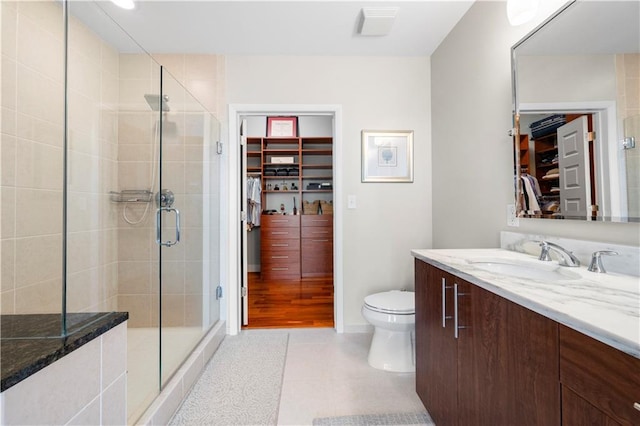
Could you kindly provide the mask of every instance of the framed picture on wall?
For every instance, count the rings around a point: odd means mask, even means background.
[[[298,117],[293,116],[291,117],[267,117],[267,137],[297,137],[298,132],[297,125],[298,121]]]
[[[413,182],[413,131],[388,131],[362,130],[362,182]]]

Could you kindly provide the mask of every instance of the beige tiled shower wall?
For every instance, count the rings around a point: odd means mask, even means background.
[[[158,177],[157,160],[157,112],[152,112],[143,95],[159,93],[159,66],[144,54],[120,54],[72,17],[69,24],[68,161],[68,236],[67,263],[68,307],[70,311],[116,310],[131,311],[130,326],[151,326],[157,324],[157,248],[154,231],[155,205],[134,204],[126,206],[110,201],[109,192],[125,189],[150,189],[151,181]],[[0,152],[0,252],[2,261],[0,283],[1,313],[60,312],[62,295],[62,222],[64,86],[62,9],[59,2],[46,0],[23,2],[1,1],[0,6],[2,24]],[[168,114],[165,138],[165,184],[176,192],[179,207],[184,207],[184,242],[165,254],[164,316],[168,326],[200,324],[202,304],[202,260],[199,254],[205,229],[201,221],[202,203],[202,114],[184,114],[184,109],[199,102],[222,121],[226,115],[224,87],[224,57],[209,55],[164,55],[155,58],[188,89],[188,93],[169,77],[165,78],[165,90],[171,97],[172,112]]]
[[[618,117],[622,124],[625,136],[634,136],[636,141],[636,148],[625,151],[627,182],[627,196],[629,217],[640,217],[640,100],[640,54],[618,54],[616,58],[616,67],[618,88],[617,92]]]
[[[205,124],[202,111],[206,109],[219,118],[225,109],[224,90],[224,58],[213,55],[162,54],[153,56],[165,69],[162,92],[169,97],[169,111],[163,114],[163,162],[162,170],[163,188],[170,189],[175,195],[175,207],[182,212],[182,241],[175,246],[162,249],[162,314],[164,326],[201,326],[203,301],[203,235],[209,231],[203,221],[204,203],[208,198],[203,196],[203,171],[207,169],[203,156],[203,132]],[[159,170],[152,161],[157,161],[157,130],[158,112],[153,112],[144,100],[144,94],[160,94],[158,66],[142,54],[120,54],[120,93],[122,106],[119,123],[118,174],[120,189],[151,189],[156,193]],[[155,205],[130,204],[120,207],[118,237],[118,308],[130,312],[129,327],[157,326],[158,319],[158,247],[155,241]],[[173,239],[173,216],[164,216],[166,225],[163,231],[163,239]],[[123,219],[124,208],[130,223]]]
[[[12,2],[2,1],[2,91],[1,210],[2,274],[1,283],[2,313],[27,313],[60,312],[62,296],[62,190],[63,186],[64,54],[62,10],[60,3],[53,1]],[[115,169],[117,154],[117,117],[116,112],[117,86],[117,53],[82,25],[70,18],[69,31],[69,113],[68,306],[70,311],[114,310],[116,301],[115,277],[117,266],[114,240],[117,236],[115,216],[110,213],[107,191],[117,180]]]

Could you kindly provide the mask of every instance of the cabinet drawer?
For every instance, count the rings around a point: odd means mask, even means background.
[[[275,228],[261,228],[261,239],[269,240],[276,239],[299,239],[300,233],[298,228],[284,227],[279,227]]]
[[[331,239],[323,238],[317,239],[303,239],[301,243],[301,250],[303,256],[318,254],[331,254],[333,251],[333,244]]]
[[[560,379],[563,386],[571,389],[577,394],[620,424],[627,425],[640,425],[640,412],[633,404],[640,404],[640,360],[583,334],[564,326],[560,326]]]
[[[301,223],[303,227],[328,227],[332,228],[333,222],[333,215],[302,215]]]
[[[300,215],[261,215],[261,229],[282,228],[299,228],[300,222]]]
[[[300,250],[284,250],[282,251],[277,251],[263,252],[261,256],[261,264],[264,264],[265,262],[276,263],[299,263],[300,259]]]
[[[273,251],[300,250],[300,239],[276,239],[264,238],[261,243],[261,253],[267,253]]]
[[[322,227],[303,227],[301,233],[302,238],[317,239],[328,239],[333,240],[333,233],[332,228]]]
[[[299,257],[294,257],[292,260],[291,256],[289,259],[283,259],[279,258],[271,259],[261,259],[261,275],[265,278],[271,278],[285,276],[300,278],[300,261]]]

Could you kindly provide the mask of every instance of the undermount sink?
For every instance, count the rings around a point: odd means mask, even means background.
[[[469,263],[479,269],[498,274],[514,277],[531,279],[541,281],[574,280],[580,278],[580,275],[570,270],[566,267],[555,264],[549,264],[545,263],[535,264],[531,262],[520,262],[503,259],[497,259],[493,260],[470,260]]]

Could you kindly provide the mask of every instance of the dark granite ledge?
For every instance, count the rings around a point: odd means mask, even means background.
[[[0,339],[0,353],[1,391],[3,392],[16,384],[120,324],[128,319],[128,312],[114,312],[110,313],[73,313],[67,315],[67,324],[69,332],[67,336],[60,336],[61,324],[61,314],[5,315],[0,315],[1,334]]]

